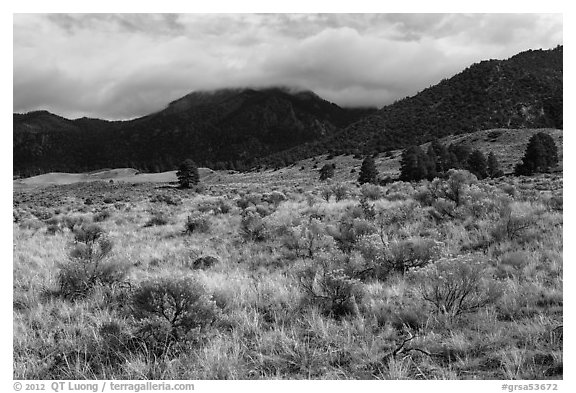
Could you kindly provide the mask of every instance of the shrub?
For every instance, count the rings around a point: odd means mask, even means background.
[[[563,197],[560,193],[560,195],[554,195],[550,197],[551,198],[545,200],[547,208],[553,211],[557,211],[562,212],[563,210]]]
[[[46,221],[52,218],[52,214],[50,211],[41,209],[36,209],[32,211],[31,210],[31,214],[40,220]]]
[[[167,194],[159,194],[155,195],[150,198],[150,202],[155,203],[164,203],[168,205],[176,206],[181,204],[182,202],[180,198]]]
[[[93,244],[102,237],[105,233],[104,229],[96,224],[89,223],[79,226],[74,226],[73,231],[75,241],[89,245]]]
[[[320,312],[325,315],[338,319],[350,315],[355,315],[359,314],[358,305],[362,301],[364,293],[363,292],[362,284],[359,280],[351,278],[341,269],[320,272],[312,269],[307,269],[299,274],[299,282],[301,287],[304,291],[303,303],[313,305],[319,308]]]
[[[383,197],[384,193],[383,188],[377,185],[368,183],[364,183],[361,188],[361,197],[368,200],[375,201]]]
[[[320,176],[320,181],[324,181],[334,176],[334,165],[332,164],[326,164],[319,170]]]
[[[218,200],[217,205],[216,213],[225,214],[229,213],[232,209],[232,206],[225,200],[221,198],[221,199]]]
[[[111,215],[110,211],[108,210],[103,210],[93,215],[93,221],[96,222],[102,222],[108,219]]]
[[[409,269],[426,266],[440,256],[441,248],[441,244],[430,239],[415,238],[415,239],[400,241],[390,243],[385,254],[385,258],[382,262],[387,271],[406,273]]]
[[[365,219],[353,219],[345,218],[340,221],[336,227],[329,227],[327,230],[328,234],[334,238],[339,249],[345,253],[349,253],[354,249],[361,238],[376,232],[375,226]]]
[[[451,169],[448,172],[448,179],[440,185],[439,190],[441,197],[454,201],[458,207],[462,203],[467,186],[476,183],[477,179],[474,175],[467,171]]]
[[[185,234],[202,233],[207,233],[210,229],[211,225],[210,224],[210,219],[208,215],[204,214],[193,214],[188,216],[185,225]]]
[[[219,261],[218,258],[211,256],[203,256],[194,260],[192,264],[192,268],[197,269],[205,269],[209,268],[220,262]]]
[[[336,183],[331,187],[333,195],[335,196],[336,201],[340,201],[346,198],[348,195],[350,191],[348,186],[344,183]]]
[[[259,194],[248,194],[241,196],[236,202],[237,206],[244,210],[248,208],[250,205],[255,206],[260,203],[262,202],[262,196]]]
[[[492,230],[492,234],[493,240],[497,242],[505,240],[512,240],[521,238],[525,231],[533,225],[535,224],[535,218],[530,214],[519,216],[514,214],[510,205],[506,205],[501,210],[500,215],[500,219]]]
[[[222,198],[212,198],[199,201],[196,208],[199,212],[206,213],[211,212],[215,214],[224,214],[229,213],[232,207],[226,200]],[[248,207],[247,203],[244,207]]]
[[[510,252],[503,255],[500,259],[500,264],[507,266],[509,266],[514,269],[518,270],[523,268],[527,263],[529,255],[523,251],[516,251],[514,252]]]
[[[62,221],[62,224],[72,232],[74,232],[74,227],[79,227],[83,225],[88,223],[88,221],[89,221],[87,217],[82,215],[76,215],[72,216],[65,216]]]
[[[287,199],[286,195],[281,192],[277,191],[274,191],[268,194],[263,194],[261,198],[262,200],[263,201],[275,205],[273,206],[277,206],[282,202],[287,200]]]
[[[185,340],[187,335],[193,330],[201,330],[211,325],[218,320],[220,313],[215,303],[199,281],[189,277],[178,278],[172,277],[164,277],[143,282],[136,290],[132,299],[133,315],[139,320],[144,320],[149,323],[143,325],[140,334],[152,335],[156,338],[172,340]]]
[[[55,235],[57,233],[62,232],[62,230],[58,224],[48,224],[46,228],[46,233],[51,235]]]
[[[267,237],[267,229],[264,222],[259,214],[249,211],[243,215],[240,225],[240,233],[242,237],[246,240],[253,241],[264,241]]]
[[[289,233],[284,238],[284,244],[288,250],[293,251],[298,258],[313,258],[316,254],[319,251],[328,245],[328,239],[330,239],[325,233],[322,223],[317,219],[310,219],[310,221],[291,229]]]
[[[152,217],[146,222],[144,226],[146,227],[167,225],[169,222],[169,220],[165,213],[160,211],[157,211],[152,213]]]
[[[60,293],[66,298],[73,299],[84,297],[97,285],[111,286],[124,280],[128,272],[128,266],[111,260],[108,258],[113,246],[112,242],[104,236],[104,232],[93,224],[77,229],[76,234],[76,238],[77,242],[69,252],[69,261],[61,266],[58,276],[58,281],[60,289]]]
[[[329,202],[332,195],[333,195],[333,191],[332,187],[328,186],[325,186],[320,189],[320,194],[323,199],[327,201],[325,202]]]
[[[268,216],[274,212],[274,207],[266,203],[262,203],[264,204],[259,204],[255,206],[255,211],[262,217]]]
[[[462,314],[474,312],[495,302],[502,295],[502,288],[488,272],[488,266],[481,260],[473,256],[443,259],[419,269],[415,269],[409,273],[410,280],[414,283],[416,292],[427,302],[431,303],[435,307],[436,311],[454,318]]]

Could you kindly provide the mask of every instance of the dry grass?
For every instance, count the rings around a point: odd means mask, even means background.
[[[434,206],[414,201],[417,190],[428,185],[392,184],[382,189],[382,198],[370,202],[377,216],[368,218],[359,203],[360,190],[351,185],[351,194],[343,200],[326,202],[320,195],[320,185],[307,181],[301,190],[297,178],[284,185],[263,182],[266,176],[253,174],[234,182],[208,182],[205,194],[180,191],[151,184],[129,185],[94,183],[48,188],[39,193],[16,192],[14,234],[14,379],[406,379],[562,379],[563,270],[562,265],[562,209],[548,200],[562,192],[562,177],[510,178],[483,182],[465,191],[475,195],[455,211],[453,217],[438,217]],[[482,280],[500,285],[502,295],[470,312],[449,316],[423,299],[409,275],[387,270],[392,255],[413,255],[399,248],[415,240],[436,247],[430,254],[429,267],[442,258],[475,258],[482,266]],[[190,276],[199,281],[219,310],[218,319],[168,343],[152,344],[141,333],[142,324],[131,305],[134,292],[149,278]],[[63,263],[67,263],[74,238],[74,220],[65,217],[81,217],[88,223],[95,217],[114,246],[108,258],[130,268],[126,280],[116,285],[96,285],[86,297],[71,300],[60,295],[57,278]],[[242,219],[248,215],[260,215],[265,237],[252,239],[241,234]],[[496,236],[496,229],[508,218],[524,217],[522,227],[510,235]],[[334,234],[342,235],[344,222],[362,230],[351,238],[350,247],[339,249]],[[189,215],[204,214],[210,223],[206,230],[185,232]],[[509,194],[509,217],[502,213],[502,207],[485,204]],[[168,220],[162,225],[146,225],[159,210]],[[268,195],[275,189],[288,199],[274,203]],[[333,290],[351,291],[340,305]],[[200,257],[215,257],[208,266],[196,263]],[[243,193],[250,193],[251,203],[239,202]],[[222,201],[228,205],[226,209],[214,208]],[[61,229],[52,232],[47,229],[52,224]],[[105,209],[111,214],[96,215]],[[171,198],[155,198],[162,193]]]

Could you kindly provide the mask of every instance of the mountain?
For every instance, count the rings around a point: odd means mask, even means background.
[[[274,87],[263,89],[225,89],[213,91],[194,92],[171,103],[162,111],[135,120],[110,122],[103,120],[85,118],[74,120],[69,120],[45,111],[32,112],[27,114],[14,114],[14,175],[27,176],[53,171],[72,172],[82,172],[105,167],[129,167],[156,172],[174,169],[183,159],[191,157],[200,165],[220,169],[229,168],[244,169],[257,163],[260,158],[305,143],[329,136],[376,109],[345,109],[327,101],[308,91],[294,91],[287,88]]]
[[[42,111],[13,115],[14,175],[27,176],[49,172],[81,172],[110,167],[126,167],[155,172],[173,170],[184,159],[190,157],[199,165],[217,169],[248,169],[258,166],[283,167],[305,158],[323,154],[367,154],[398,149],[443,137],[496,128],[563,128],[563,46],[548,50],[528,50],[506,60],[488,60],[473,65],[456,75],[409,97],[379,109],[346,109],[324,100],[311,92],[279,87],[260,89],[228,89],[194,92],[171,103],[162,111],[129,121],[109,121],[85,118],[70,120]]]
[[[335,154],[359,153],[364,154],[387,151],[427,142],[435,138],[497,128],[563,128],[563,46],[549,50],[530,50],[516,55],[506,60],[488,60],[473,65],[456,75],[422,91],[414,96],[400,100],[350,125],[341,131],[316,141],[270,156],[266,160],[269,165],[281,162],[291,163],[296,160],[328,152]]]

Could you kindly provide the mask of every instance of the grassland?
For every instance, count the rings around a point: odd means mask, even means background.
[[[162,177],[156,182],[96,181],[48,186],[37,184],[14,188],[14,293],[14,379],[562,379],[563,372],[562,175],[546,175],[478,181],[462,172],[454,172],[449,179],[411,184],[399,182],[383,187],[358,187],[341,175],[331,183],[321,183],[309,176],[280,178],[280,171],[256,174],[204,173],[201,190],[179,190]],[[311,167],[289,169],[303,173],[314,173]]]

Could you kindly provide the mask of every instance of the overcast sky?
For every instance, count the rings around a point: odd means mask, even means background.
[[[459,72],[471,64],[484,59],[504,59],[527,49],[551,48],[563,43],[561,14],[265,14],[159,14],[14,14],[14,112],[45,109],[69,118],[86,116],[113,119],[135,118],[161,109],[171,101],[192,91],[229,87],[284,85],[310,89],[326,99],[342,106],[382,106],[419,91]]]

